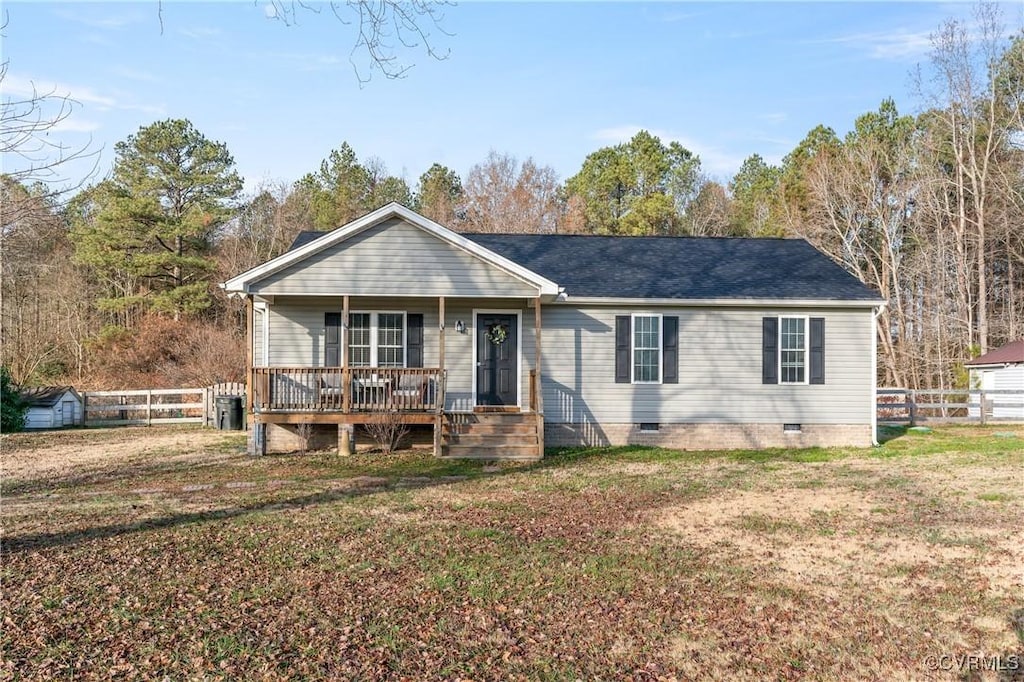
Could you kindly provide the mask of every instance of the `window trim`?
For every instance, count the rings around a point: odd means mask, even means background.
[[[633,312],[630,317],[630,379],[632,384],[639,385],[651,385],[663,383],[664,362],[663,358],[664,348],[664,330],[662,313],[639,313]],[[653,318],[658,318],[657,347],[657,356],[658,375],[657,380],[650,380],[644,381],[636,379],[636,368],[635,353],[637,349],[635,344],[636,336],[636,318]],[[647,347],[640,350],[652,350]]]
[[[384,314],[397,314],[402,316],[402,346],[403,362],[401,368],[408,368],[408,312],[404,310],[349,310],[350,319],[345,321],[346,331],[347,355],[350,367],[370,368],[381,369],[379,362],[379,315]],[[370,318],[370,365],[352,365],[351,360],[351,316],[357,314],[368,314]],[[399,368],[398,366],[389,366],[384,368]]]
[[[777,342],[777,376],[779,385],[809,385],[810,365],[810,315],[778,315]],[[786,381],[783,376],[782,357],[784,350],[792,351],[797,349],[783,349],[783,323],[784,319],[798,319],[803,321],[803,381]]]

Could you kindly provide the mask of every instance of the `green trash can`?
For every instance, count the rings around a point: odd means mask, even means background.
[[[215,400],[216,425],[219,430],[242,430],[243,426],[242,411],[242,396],[218,395]]]

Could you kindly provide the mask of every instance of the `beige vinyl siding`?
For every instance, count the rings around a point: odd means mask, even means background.
[[[523,299],[446,299],[446,367],[448,371],[446,409],[457,411],[471,411],[475,403],[473,392],[473,346],[474,340],[473,309],[506,309],[519,311],[522,319],[520,379],[521,383],[521,400],[524,407],[528,405],[529,373],[534,364],[533,311]],[[325,329],[324,324],[325,312],[341,312],[343,303],[340,297],[316,298],[280,297],[268,305],[269,337],[269,366],[323,366]],[[439,360],[438,300],[429,298],[350,297],[350,311],[399,311],[424,314],[424,367],[437,367]],[[458,320],[464,321],[467,332],[459,335],[455,330]]]
[[[446,408],[456,411],[471,411],[475,405],[473,386],[475,367],[473,360],[476,335],[473,316],[473,310],[506,310],[518,312],[521,320],[519,343],[520,351],[519,373],[520,377],[520,407],[529,408],[529,373],[534,365],[534,309],[528,308],[524,300],[471,299],[446,301],[446,361],[448,376]],[[457,320],[462,320],[466,327],[466,334],[455,333]],[[436,358],[436,349],[433,353]]]
[[[870,310],[827,309],[627,308],[598,307],[578,308],[561,305],[546,306],[543,321],[543,374],[545,421],[558,423],[611,424],[651,422],[668,423],[772,423],[869,424],[872,410],[871,342],[872,326]],[[679,316],[679,384],[615,384],[615,316],[646,312]],[[781,314],[825,317],[825,385],[765,385],[761,383],[762,317]]]
[[[392,219],[312,255],[253,284],[252,292],[268,295],[282,295],[439,296],[477,296],[532,297],[538,293],[536,287],[416,227],[398,219]]]

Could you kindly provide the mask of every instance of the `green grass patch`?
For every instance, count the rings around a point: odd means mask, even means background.
[[[978,500],[989,502],[1008,502],[1016,498],[1012,495],[999,492],[990,492],[988,493],[981,493],[976,496]]]

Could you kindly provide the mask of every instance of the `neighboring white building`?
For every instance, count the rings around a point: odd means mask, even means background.
[[[84,414],[82,397],[72,386],[51,386],[25,389],[20,393],[28,404],[25,429],[52,429],[83,424]]]
[[[1016,395],[996,393],[985,399],[992,404],[990,416],[994,419],[1024,420],[1024,338],[991,351],[964,364],[970,371],[970,385],[972,389],[986,391],[1016,391]],[[978,416],[978,408],[970,408],[970,416]]]

